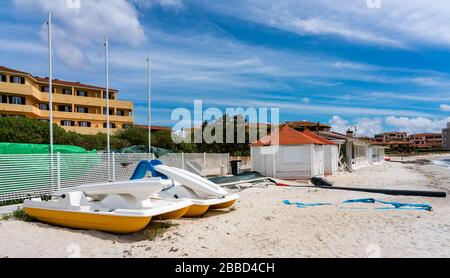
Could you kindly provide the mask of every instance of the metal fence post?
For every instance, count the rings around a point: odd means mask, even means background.
[[[57,169],[57,190],[59,191],[61,188],[61,156],[60,152],[57,152],[57,167],[56,165]]]
[[[230,174],[230,166],[231,168],[230,163],[230,153],[227,153],[227,174]]]
[[[206,169],[206,164],[207,166],[206,161],[206,152],[204,152],[203,157],[204,162],[203,164],[203,168],[204,176],[206,179],[207,174]]]
[[[115,159],[115,154],[117,154],[113,152],[112,155],[112,181],[115,182],[116,180],[116,174]]]
[[[185,167],[185,155],[183,151],[181,154],[181,160],[182,168],[184,171]]]

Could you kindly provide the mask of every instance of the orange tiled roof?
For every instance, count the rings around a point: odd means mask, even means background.
[[[78,82],[65,81],[61,80],[55,79],[53,81],[54,84],[66,86],[82,87],[84,88],[98,90],[105,90],[105,88],[91,85],[85,84]],[[0,66],[0,71],[18,74],[27,75],[30,77],[34,78],[37,82],[43,83],[47,83],[49,82],[49,78],[48,77],[44,78],[36,76],[33,76],[29,73],[21,71],[2,66]],[[117,91],[116,89],[110,88],[110,91]]]
[[[267,146],[272,144],[281,145],[304,145],[311,144],[324,145],[325,143],[321,141],[307,135],[301,132],[295,130],[285,125],[279,129],[278,132],[271,133],[270,135],[265,136],[259,140],[258,140],[249,145],[252,146]]]
[[[15,73],[22,74],[28,74],[28,73],[16,70],[2,66],[0,66],[0,71]]]
[[[310,131],[307,129],[306,128],[303,132],[303,134],[304,134],[315,139],[320,141],[324,144],[329,145],[337,145],[336,143],[320,136],[315,133]]]

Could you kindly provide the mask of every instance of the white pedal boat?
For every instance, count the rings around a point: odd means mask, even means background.
[[[182,217],[194,203],[188,200],[151,200],[150,197],[163,186],[167,186],[169,182],[158,178],[150,178],[123,182],[103,183],[74,187],[58,191],[50,201],[44,201],[40,199],[26,200],[23,205],[27,214],[43,222],[78,229],[90,229],[118,233],[130,233],[138,231],[148,225],[151,219],[165,219]]]
[[[238,194],[231,194],[216,184],[204,178],[182,169],[163,165],[160,161],[155,160],[150,162],[149,169],[153,176],[154,176],[173,181],[169,185],[153,194],[152,199],[159,200],[190,200],[193,204],[189,209],[184,216],[187,217],[198,217],[203,215],[209,209],[222,209],[229,208],[235,205],[239,198]]]

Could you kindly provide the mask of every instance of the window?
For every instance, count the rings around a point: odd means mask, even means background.
[[[0,74],[0,82],[6,82],[7,80],[7,79],[6,75],[2,74]]]
[[[39,119],[39,121],[48,123],[50,121],[47,119]]]
[[[109,95],[109,99],[113,100],[114,99],[113,94],[110,90]],[[106,95],[107,95],[105,91],[103,94],[103,98],[106,99]]]
[[[68,105],[59,105],[58,107],[58,111],[63,112],[72,112],[72,107]]]
[[[72,90],[67,88],[63,88],[62,90],[62,94],[67,95],[72,95]]]
[[[86,121],[80,121],[79,124],[80,127],[91,127],[91,123]]]
[[[88,113],[88,108],[86,107],[82,107],[78,106],[77,108],[77,112],[80,113]]]
[[[49,86],[41,86],[41,92],[43,92],[48,93],[49,91]],[[55,87],[52,88],[53,93],[55,93]]]
[[[49,110],[49,104],[45,103],[40,103],[39,105],[39,109],[42,110]]]
[[[10,83],[21,84],[25,84],[25,79],[23,77],[17,76],[10,76]]]
[[[66,120],[62,120],[61,122],[61,126],[74,126],[74,122],[72,121]]]
[[[110,108],[109,113],[109,115],[114,115],[114,113],[113,109]],[[103,114],[106,115],[106,111],[107,111],[105,106],[103,109]]]
[[[123,124],[123,128],[125,129],[130,128],[133,126],[130,124]]]
[[[114,128],[112,129],[116,128],[116,124],[114,123],[110,123],[110,128]],[[104,123],[103,126],[105,128],[107,128],[107,123]]]
[[[8,103],[8,100],[7,96],[4,95],[0,95],[0,103]]]
[[[10,102],[9,102],[10,104],[21,105],[25,105],[25,97],[13,96],[10,97]]]
[[[121,110],[117,110],[116,114],[118,115],[116,116],[125,116],[125,111]]]
[[[77,96],[87,97],[88,95],[86,91],[78,90],[77,92]]]

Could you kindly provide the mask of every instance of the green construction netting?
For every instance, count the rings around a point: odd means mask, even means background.
[[[34,191],[47,188],[51,182],[50,174],[51,162],[50,156],[46,155],[49,151],[49,145],[26,144],[4,143],[0,143],[0,194],[9,194],[17,192]],[[87,151],[79,147],[71,146],[55,145],[54,148],[54,182],[56,182],[58,161],[56,158],[56,153],[60,153],[59,166],[60,179],[61,183],[65,183],[71,180],[77,180],[85,176],[93,175],[101,163],[101,156],[94,151]]]
[[[126,147],[120,150],[120,153],[148,153],[148,146],[142,145],[136,145],[134,146]],[[160,157],[173,152],[167,149],[156,147],[152,147],[151,150],[152,153],[156,155],[156,157]]]
[[[10,143],[0,143],[0,154],[49,154],[49,145],[43,144],[32,144]],[[54,145],[54,153],[63,153],[67,154],[74,153],[96,153],[96,149],[90,152],[80,147],[75,146],[61,145]]]

